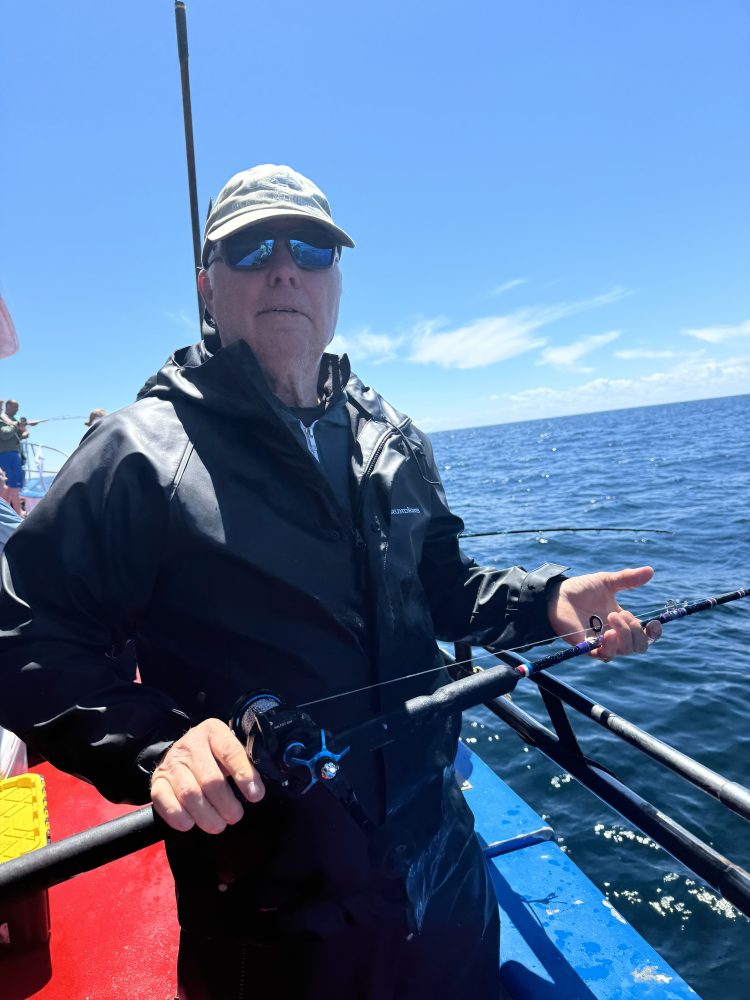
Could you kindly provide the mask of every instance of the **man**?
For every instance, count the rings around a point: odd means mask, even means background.
[[[8,400],[5,405],[5,413],[1,415],[4,422],[10,422],[15,424],[22,423],[25,428],[36,426],[41,423],[46,422],[49,418],[30,420],[24,417],[18,418],[17,415],[19,407],[18,401],[14,400]]]
[[[24,484],[24,475],[21,448],[21,441],[28,437],[28,427],[21,424],[17,417],[19,406],[17,400],[8,400],[5,405],[5,412],[0,412],[0,468],[5,473],[6,483],[4,488],[3,497],[16,513],[21,516],[23,512],[21,507],[20,492]]]
[[[350,373],[347,359],[324,354],[335,330],[341,291],[340,252],[354,241],[334,223],[325,196],[311,181],[287,167],[266,165],[235,175],[220,193],[208,217],[199,282],[210,323],[204,342],[174,355],[136,403],[98,423],[57,478],[44,503],[7,545],[7,588],[0,598],[3,691],[0,719],[59,767],[87,776],[109,798],[139,802],[148,800],[175,832],[166,844],[177,883],[180,922],[179,997],[189,998],[249,996],[267,987],[278,996],[359,998],[496,997],[499,991],[497,910],[472,825],[452,771],[460,718],[425,727],[374,754],[352,745],[344,770],[375,833],[369,833],[320,785],[296,799],[265,785],[227,724],[238,697],[269,690],[291,707],[308,704],[316,724],[334,733],[447,682],[434,637],[516,646],[586,629],[593,613],[607,622],[599,658],[646,650],[647,640],[637,620],[616,603],[616,590],[646,583],[650,568],[564,579],[561,568],[482,570],[462,555],[456,539],[463,525],[448,509],[427,439],[406,418]],[[135,636],[143,685],[119,682],[108,657]]]
[[[24,514],[20,496],[20,492],[24,485],[25,476],[24,472],[25,456],[22,450],[22,442],[29,437],[29,429],[47,420],[28,420],[24,417],[17,418],[19,403],[15,400],[8,400],[5,405],[5,412],[0,412],[0,467],[6,474],[6,484],[2,496],[20,516]]]

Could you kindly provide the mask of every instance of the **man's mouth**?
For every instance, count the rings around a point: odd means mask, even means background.
[[[258,315],[266,314],[271,313],[299,313],[299,310],[292,307],[273,307],[259,311]]]

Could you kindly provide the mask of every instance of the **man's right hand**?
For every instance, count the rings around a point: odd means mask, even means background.
[[[261,777],[250,761],[242,745],[225,723],[217,719],[208,719],[191,729],[174,743],[154,772],[151,781],[151,797],[155,811],[170,827],[183,832],[197,826],[206,833],[219,834],[229,825],[239,822],[245,813],[243,807],[226,779],[230,777],[248,802],[257,802],[263,797],[265,790]]]

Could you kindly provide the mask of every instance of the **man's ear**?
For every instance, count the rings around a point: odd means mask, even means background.
[[[198,273],[198,288],[205,304],[209,311],[212,309],[213,290],[209,274],[206,269],[201,269]]]

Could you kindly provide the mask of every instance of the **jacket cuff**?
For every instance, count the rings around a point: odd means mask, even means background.
[[[527,604],[531,605],[534,613],[544,610],[546,615],[547,603],[551,590],[554,585],[567,579],[566,572],[569,567],[554,563],[546,563],[537,569],[527,574],[521,585],[519,597],[519,604],[521,609]]]
[[[537,569],[529,573],[522,584],[519,596],[519,613],[529,637],[524,637],[524,643],[529,645],[554,639],[556,635],[549,622],[548,608],[550,595],[553,587],[568,578],[565,574],[568,567],[554,563],[546,563]]]
[[[192,727],[193,723],[187,717],[175,712],[173,733],[149,744],[140,751],[136,759],[132,773],[136,787],[131,801],[138,803],[147,803],[150,799],[150,786],[153,773],[174,743]]]
[[[520,584],[509,596],[504,620],[493,627],[487,629],[466,638],[473,644],[501,649],[505,648],[524,649],[536,644],[553,640],[557,636],[549,623],[548,606],[550,594],[553,587],[567,578],[565,572],[569,567],[554,563],[546,563],[524,576]]]

